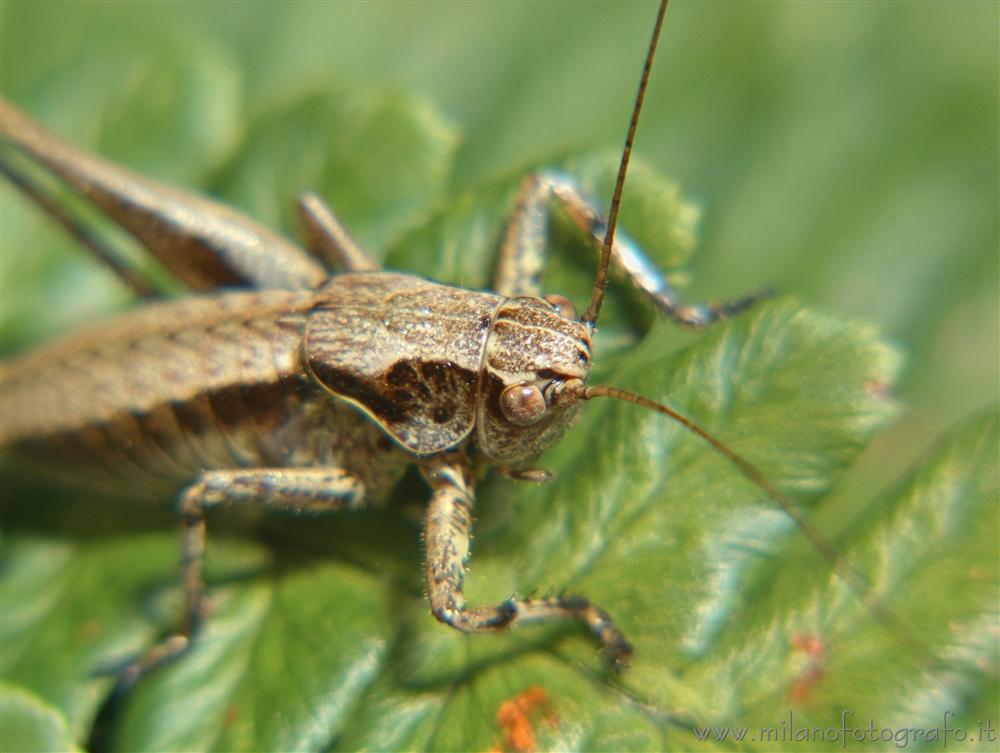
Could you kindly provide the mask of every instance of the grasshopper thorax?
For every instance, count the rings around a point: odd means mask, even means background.
[[[476,441],[481,451],[494,463],[515,465],[532,459],[559,440],[576,414],[577,399],[576,390],[588,378],[591,362],[591,328],[576,319],[572,306],[561,296],[552,296],[546,299],[523,297],[508,299],[495,312],[484,350],[476,408]]]

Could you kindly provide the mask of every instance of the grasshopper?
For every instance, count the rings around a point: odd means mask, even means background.
[[[492,632],[523,622],[573,618],[597,638],[613,671],[623,668],[634,648],[605,609],[582,596],[513,597],[494,605],[468,605],[462,592],[470,552],[475,480],[487,466],[513,478],[544,482],[546,474],[531,463],[566,432],[583,402],[599,397],[620,399],[670,416],[711,443],[788,512],[832,562],[830,547],[756,468],[701,428],[668,407],[613,387],[588,385],[594,335],[612,263],[661,313],[682,325],[699,329],[743,311],[768,294],[762,290],[723,304],[684,304],[645,253],[615,227],[629,157],[666,4],[662,3],[649,47],[609,212],[606,219],[569,176],[549,171],[525,179],[503,238],[493,291],[466,290],[380,269],[317,195],[305,194],[298,203],[307,241],[301,248],[225,205],[151,181],[69,145],[6,102],[0,105],[0,132],[13,153],[52,172],[120,225],[193,292],[191,298],[154,303],[2,364],[2,444],[102,485],[175,496],[181,521],[183,616],[179,629],[127,667],[118,680],[124,687],[188,649],[205,615],[205,511],[223,505],[254,505],[271,510],[322,513],[356,509],[385,497],[409,465],[416,465],[431,491],[423,526],[427,594],[432,614],[441,622],[466,633]],[[562,295],[541,295],[538,277],[544,264],[546,213],[553,202],[601,249],[591,301],[581,317]],[[143,298],[154,289],[45,196],[41,188],[5,155],[3,172]]]

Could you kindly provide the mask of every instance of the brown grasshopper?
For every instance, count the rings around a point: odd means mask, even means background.
[[[608,218],[604,219],[569,176],[550,171],[525,179],[503,238],[493,292],[467,290],[381,269],[353,240],[318,196],[306,194],[298,206],[308,234],[304,250],[224,205],[136,175],[63,142],[8,103],[0,105],[0,133],[11,151],[48,169],[118,223],[197,295],[181,300],[157,302],[2,364],[2,444],[97,483],[176,494],[182,523],[184,615],[181,628],[130,666],[120,678],[124,685],[187,649],[204,614],[205,510],[238,502],[278,510],[321,512],[353,509],[385,497],[409,464],[415,464],[432,490],[424,522],[426,580],[431,612],[442,622],[467,633],[495,631],[520,622],[568,618],[580,620],[598,638],[613,669],[621,669],[633,648],[604,609],[581,596],[513,597],[497,605],[469,606],[462,594],[472,526],[475,477],[488,465],[513,478],[543,481],[546,474],[530,464],[565,433],[583,401],[602,396],[625,400],[672,416],[722,452],[790,514],[832,562],[828,545],[759,471],[697,426],[665,406],[616,388],[588,385],[593,338],[611,262],[665,315],[688,327],[704,327],[749,308],[766,290],[719,305],[684,305],[643,251],[614,229],[625,173],[666,3],[662,4],[649,48]],[[552,200],[602,249],[590,304],[581,318],[563,296],[540,294],[538,278],[544,263],[546,213]],[[144,298],[153,289],[60,208],[5,154],[2,171]]]

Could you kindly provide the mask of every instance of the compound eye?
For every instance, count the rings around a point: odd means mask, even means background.
[[[553,294],[544,296],[544,300],[551,304],[562,317],[575,321],[577,318],[577,312],[572,302],[564,296],[557,294]]]
[[[546,409],[546,402],[542,392],[538,387],[532,384],[520,384],[507,387],[501,392],[499,399],[500,409],[507,420],[518,426],[527,426],[537,422],[542,416]]]

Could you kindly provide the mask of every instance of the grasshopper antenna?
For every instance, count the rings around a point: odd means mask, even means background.
[[[608,281],[608,272],[619,208],[626,174],[641,110],[655,53],[669,0],[661,0],[650,43],[647,52],[635,100],[623,150],[607,220],[606,230],[596,276],[591,301],[580,320],[593,328],[599,315]]]
[[[810,542],[814,545],[836,574],[862,601],[873,616],[901,637],[911,648],[919,650],[919,656],[926,656],[926,651],[921,644],[906,628],[897,617],[879,602],[862,576],[848,563],[840,559],[837,551],[829,541],[787,496],[777,489],[756,466],[690,419],[667,406],[626,390],[604,385],[587,386],[581,383],[569,389],[575,399],[588,400],[598,397],[608,397],[637,405],[664,414],[701,438],[730,461],[751,482],[767,494],[785,514],[789,516]]]
[[[743,476],[760,489],[792,520],[828,563],[834,572],[861,600],[869,612],[886,627],[894,631],[920,657],[928,656],[927,650],[906,628],[896,616],[879,602],[864,579],[854,567],[840,558],[835,548],[793,502],[770,482],[763,472],[745,458],[690,419],[667,406],[626,390],[604,385],[587,386],[581,382],[574,385],[567,385],[567,396],[571,400],[588,400],[598,397],[607,397],[631,403],[666,415],[702,439],[731,462]],[[646,89],[668,2],[661,0],[633,107],[608,214],[604,238],[591,299],[580,320],[590,328],[594,328],[603,303],[623,187]],[[741,300],[730,313],[744,308],[755,299],[771,294],[766,290]]]

